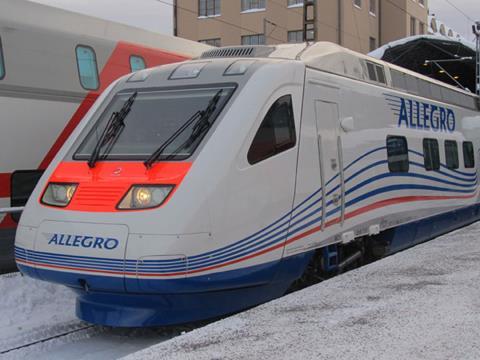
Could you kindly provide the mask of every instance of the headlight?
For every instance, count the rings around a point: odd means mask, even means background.
[[[120,202],[117,207],[117,208],[121,210],[138,209],[145,209],[157,207],[161,205],[165,200],[168,196],[174,187],[175,186],[169,185],[133,185],[129,190]]]
[[[49,183],[49,184],[42,197],[41,202],[48,205],[62,207],[66,207],[70,202],[77,188],[78,184],[64,183]]]

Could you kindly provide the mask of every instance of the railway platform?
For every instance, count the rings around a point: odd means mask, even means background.
[[[452,359],[480,359],[480,222],[467,227],[404,251],[250,310],[211,324],[129,356],[128,360],[149,359]]]

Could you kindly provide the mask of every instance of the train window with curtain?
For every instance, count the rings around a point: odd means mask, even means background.
[[[145,69],[146,67],[145,61],[143,58],[143,57],[136,55],[131,55],[130,58],[130,68],[132,72],[133,72]]]
[[[76,55],[78,71],[81,84],[84,89],[89,90],[95,90],[99,88],[99,81],[97,64],[95,52],[92,47],[81,45],[76,46]]]
[[[279,98],[270,108],[260,126],[255,136],[248,152],[247,159],[252,165],[291,148],[295,146],[296,140],[295,127],[291,95],[286,95]]]
[[[5,76],[5,67],[3,53],[3,48],[1,38],[0,39],[0,80],[2,80]]]
[[[402,136],[387,136],[386,143],[387,147],[388,167],[390,172],[408,172],[409,168],[408,146],[406,138]]]
[[[474,153],[473,143],[468,141],[469,142],[463,142],[463,148],[464,164],[465,168],[474,168],[475,166]]]
[[[424,165],[426,170],[429,171],[440,170],[440,162],[439,145],[437,139],[432,139],[425,138],[423,141]]]
[[[445,140],[445,148],[446,164],[447,168],[452,169],[457,169],[459,166],[458,149],[457,142],[452,140]]]

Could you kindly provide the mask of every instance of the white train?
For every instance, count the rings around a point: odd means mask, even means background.
[[[42,5],[24,0],[1,0],[0,5],[0,105],[2,112],[0,119],[0,209],[23,206],[41,175],[62,145],[102,91],[114,80],[133,71],[158,65],[186,60],[198,56],[210,47],[195,42],[154,33],[131,27]],[[0,270],[14,266],[13,246],[17,215],[9,215],[0,212]]]
[[[35,278],[67,285],[78,294],[77,315],[87,322],[116,326],[152,326],[194,321],[238,311],[283,295],[298,279],[339,270],[365,257],[394,252],[479,219],[478,172],[480,137],[480,116],[477,96],[329,43],[270,46],[221,48],[205,52],[199,59],[142,71],[121,78],[105,91],[74,132],[43,175],[22,215],[16,238],[16,262],[23,273]]]

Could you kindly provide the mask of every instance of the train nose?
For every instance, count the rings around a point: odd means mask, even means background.
[[[36,235],[34,251],[28,251],[26,260],[35,266],[38,276],[45,280],[60,283],[71,287],[82,288],[88,291],[125,291],[124,279],[125,271],[125,263],[124,259],[128,236],[128,229],[126,225],[110,224],[62,222],[58,221],[46,221],[41,224]]]

